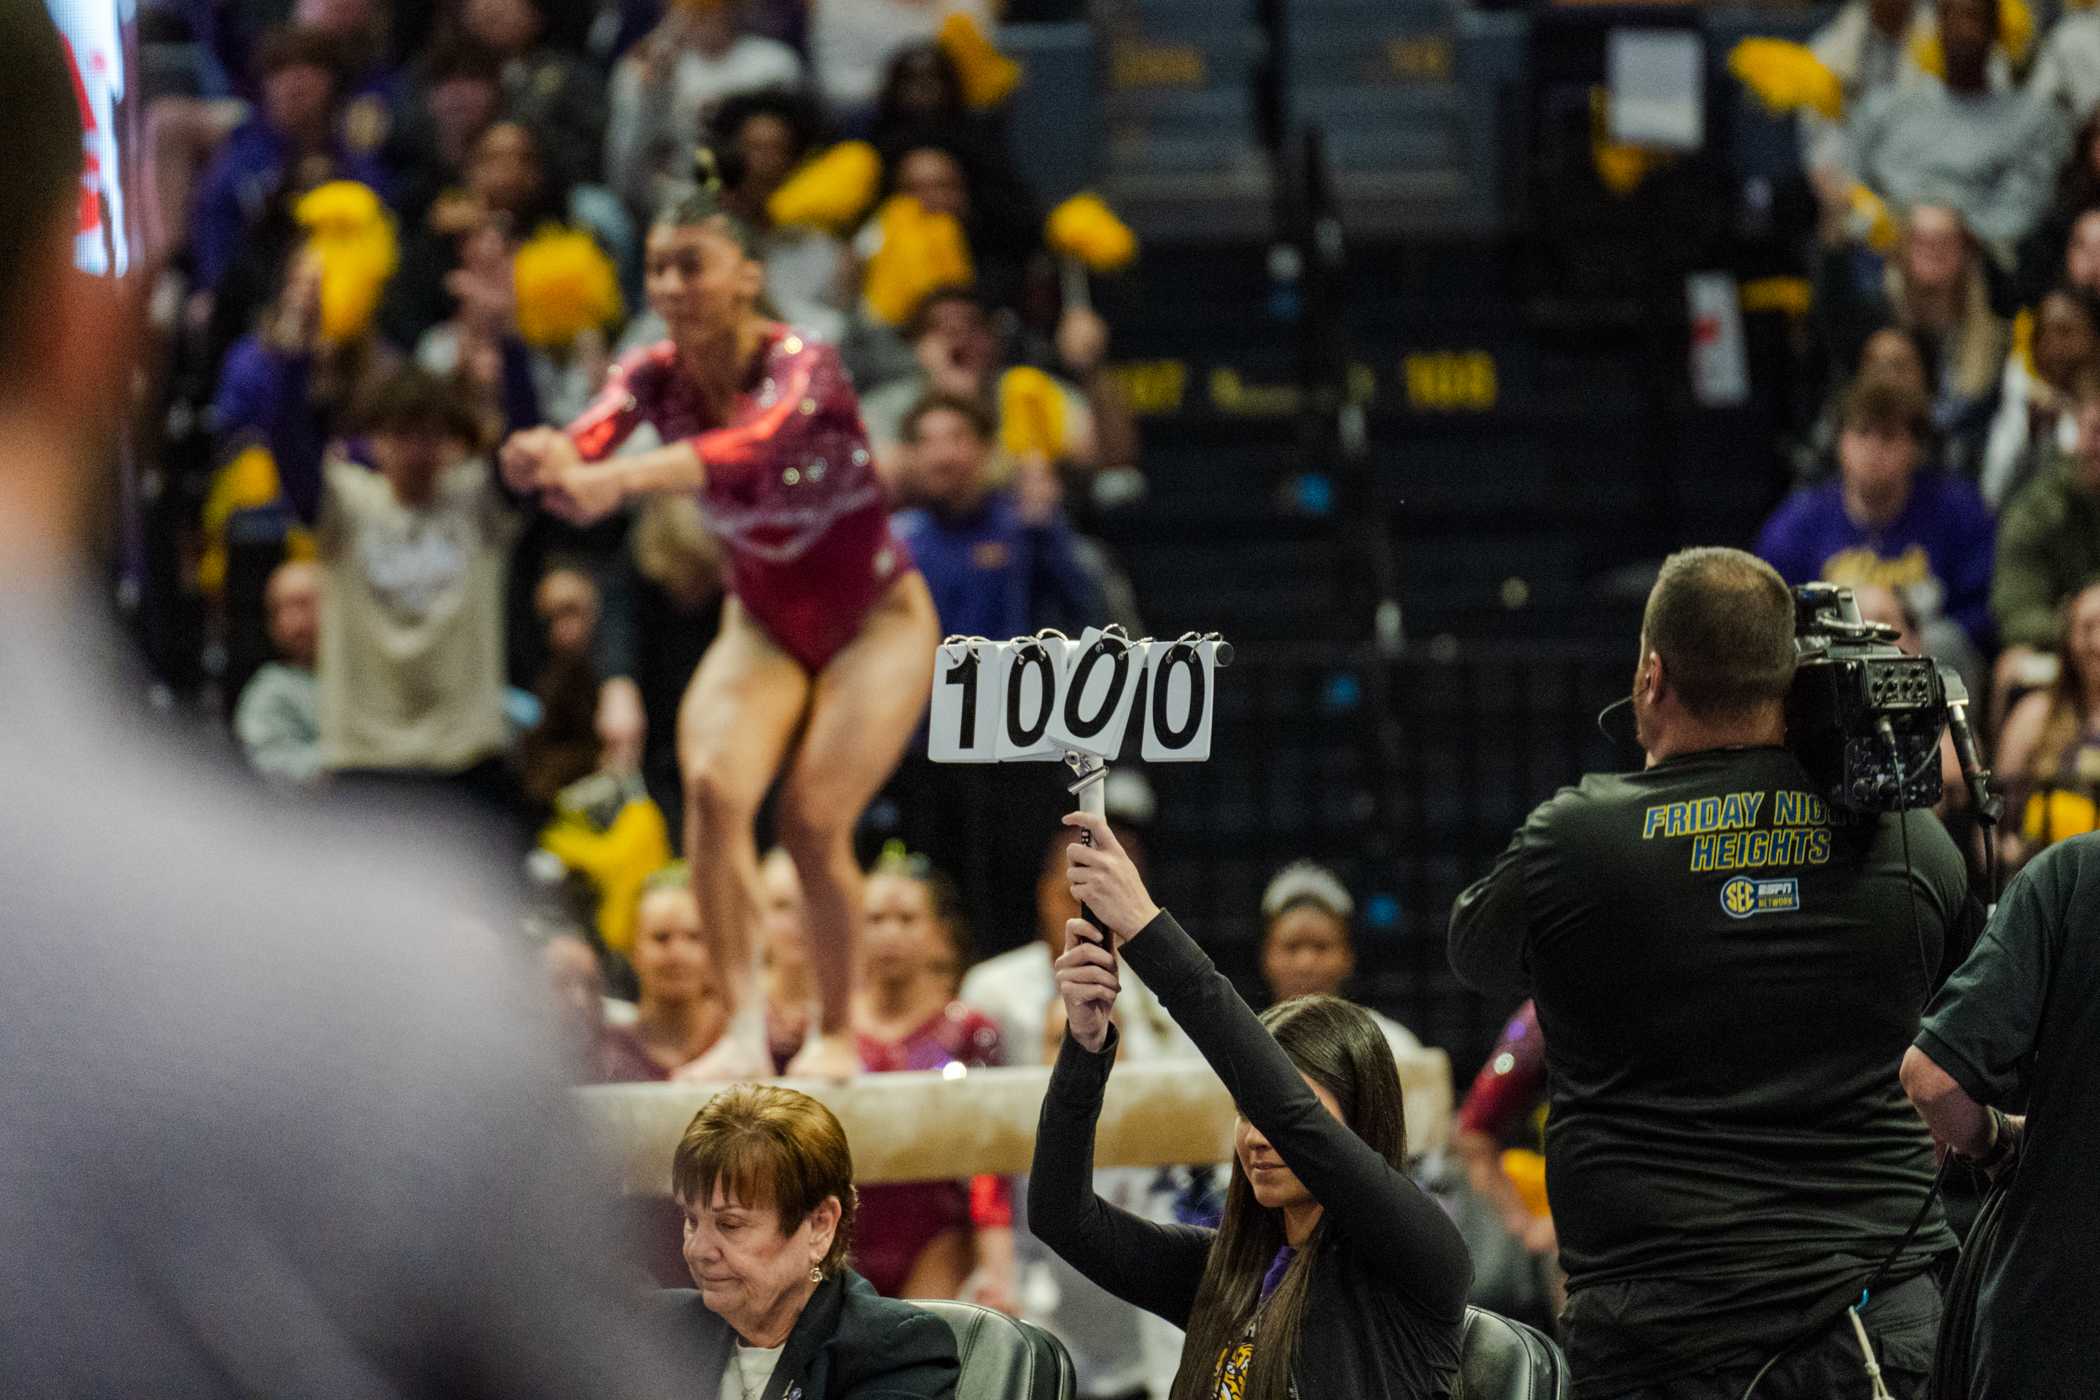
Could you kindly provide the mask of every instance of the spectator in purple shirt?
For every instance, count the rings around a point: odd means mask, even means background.
[[[286,187],[308,188],[334,178],[356,179],[386,193],[383,171],[374,156],[351,153],[340,144],[337,115],[344,88],[334,40],[313,30],[287,29],[274,32],[263,42],[256,60],[261,97],[259,113],[234,131],[203,175],[190,227],[198,286],[214,290],[236,258],[248,233],[260,222]]]
[[[1058,477],[1045,463],[1020,464],[1010,486],[995,486],[993,423],[989,411],[975,400],[938,394],[927,396],[905,419],[906,490],[915,504],[897,515],[893,525],[927,579],[944,632],[1004,638],[1053,624],[1071,630],[1099,620],[1104,608],[1097,583],[1083,569],[1058,504]]]
[[[1792,585],[1819,579],[1846,585],[1880,584],[1898,592],[1918,618],[1927,651],[1971,672],[1990,647],[1989,593],[1995,530],[1988,509],[1970,482],[1949,474],[1921,471],[1929,431],[1930,407],[1912,388],[1868,378],[1848,390],[1839,418],[1837,479],[1795,492],[1780,505],[1759,534],[1758,551]]]

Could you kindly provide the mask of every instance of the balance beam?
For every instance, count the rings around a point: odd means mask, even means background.
[[[830,1106],[847,1132],[859,1184],[1025,1173],[1030,1163],[1040,1108],[1050,1074],[1045,1067],[981,1069],[958,1073],[951,1071],[870,1074],[847,1082],[789,1078],[776,1081],[807,1093]],[[1097,1136],[1097,1166],[1157,1166],[1221,1162],[1230,1156],[1235,1107],[1219,1081],[1201,1060],[1119,1065],[1109,1079]],[[668,1196],[672,1153],[690,1119],[723,1085],[695,1084],[625,1084],[587,1087],[575,1091],[595,1137],[615,1154],[624,1192],[630,1195]],[[1411,1150],[1421,1154],[1447,1145],[1453,1101],[1448,1057],[1440,1050],[1429,1049],[1400,1061]]]

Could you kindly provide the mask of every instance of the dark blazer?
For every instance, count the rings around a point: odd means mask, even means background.
[[[864,1278],[849,1269],[819,1285],[795,1323],[762,1400],[953,1400],[960,1366],[953,1333],[939,1317],[909,1303],[881,1297]],[[664,1319],[699,1394],[713,1397],[737,1339],[729,1324],[706,1308],[697,1290],[665,1290],[658,1295]]]

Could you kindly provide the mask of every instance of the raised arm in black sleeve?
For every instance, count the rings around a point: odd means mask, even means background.
[[[1151,1222],[1102,1200],[1091,1190],[1096,1128],[1107,1078],[1116,1056],[1117,1034],[1113,1029],[1100,1054],[1090,1053],[1066,1035],[1043,1103],[1028,1186],[1028,1228],[1068,1263],[1104,1290],[1179,1327],[1187,1324],[1214,1233],[1206,1229]]]
[[[1366,1266],[1423,1307],[1456,1316],[1462,1308],[1471,1283],[1471,1260],[1459,1231],[1435,1201],[1325,1109],[1289,1058],[1207,956],[1165,911],[1120,950],[1196,1045],[1230,1091],[1243,1116],[1263,1132],[1293,1172],[1342,1229]]]
[[[1448,957],[1461,983],[1485,995],[1528,996],[1532,991],[1525,961],[1530,919],[1524,873],[1526,831],[1520,829],[1488,874],[1462,892],[1452,908],[1448,934]]]

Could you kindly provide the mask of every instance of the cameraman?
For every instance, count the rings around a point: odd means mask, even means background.
[[[1570,1295],[1562,1319],[1578,1400],[1738,1400],[1766,1361],[1787,1350],[1757,1384],[1757,1400],[1863,1393],[1863,1360],[1843,1311],[1894,1253],[1862,1316],[1889,1385],[1899,1398],[1916,1394],[1930,1368],[1940,1297],[1927,1269],[1954,1241],[1936,1204],[1913,1239],[1900,1244],[1933,1183],[1932,1147],[1900,1090],[1896,1071],[1939,972],[1947,930],[1963,910],[1967,883],[1962,857],[1928,811],[1840,826],[1785,740],[1785,704],[1794,669],[1794,602],[1777,572],[1747,553],[1707,547],[1668,558],[1647,602],[1632,701],[1645,772],[1590,776],[1534,811],[1490,872],[1455,903],[1450,958],[1462,981],[1487,994],[1535,996],[1550,1076],[1546,1172]]]

